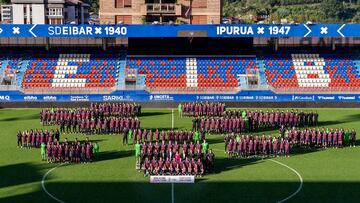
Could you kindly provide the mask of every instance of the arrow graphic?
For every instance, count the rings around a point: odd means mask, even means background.
[[[305,24],[303,24],[308,31],[304,36],[305,37],[306,37],[312,32],[310,28]]]
[[[37,35],[35,35],[32,31],[37,25],[38,24],[34,24],[30,29],[29,32],[35,37],[37,37]]]
[[[341,31],[346,25],[347,24],[343,24],[337,31],[342,37],[345,37],[343,33]]]
[[[0,35],[3,31],[4,30],[0,28]]]

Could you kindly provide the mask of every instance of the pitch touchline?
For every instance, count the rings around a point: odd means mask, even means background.
[[[46,194],[56,201],[61,203],[65,203],[65,202],[59,199],[47,191],[47,190],[45,186],[45,180],[48,175],[53,171],[59,167],[65,164],[66,163],[63,163],[53,168],[46,172],[42,178],[41,185],[42,183],[42,188]]]
[[[289,169],[295,173],[298,177],[300,181],[300,184],[297,190],[289,196],[283,199],[278,201],[278,203],[281,203],[286,201],[290,199],[296,195],[300,192],[303,186],[303,179],[299,173],[300,172],[298,172],[294,169],[280,162],[275,160],[270,159],[268,160],[283,166]]]

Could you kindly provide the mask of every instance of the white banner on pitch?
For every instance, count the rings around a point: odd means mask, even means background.
[[[195,183],[195,176],[150,176],[150,183]]]

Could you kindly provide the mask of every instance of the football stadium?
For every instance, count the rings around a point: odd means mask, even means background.
[[[184,202],[360,202],[360,150],[357,135],[360,130],[360,1],[314,0],[92,0],[85,1],[74,0],[0,0],[0,7],[0,188],[0,202]]]

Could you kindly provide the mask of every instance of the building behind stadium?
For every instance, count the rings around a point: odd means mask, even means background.
[[[222,5],[220,0],[100,0],[100,11],[99,13],[101,24],[135,24],[158,23],[163,24],[168,23],[201,24],[219,24],[221,20],[221,9]]]

